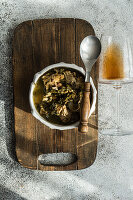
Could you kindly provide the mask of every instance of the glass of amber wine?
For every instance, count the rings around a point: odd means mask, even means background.
[[[116,93],[116,101],[115,114],[116,118],[115,125],[113,128],[106,128],[100,132],[104,134],[117,135],[133,134],[133,130],[126,129],[126,130],[121,127],[120,122],[120,95],[121,97],[120,92],[124,84],[130,85],[128,84],[133,83],[133,40],[132,39],[128,37],[106,36],[102,36],[101,39],[102,50],[101,53],[99,60],[99,83],[104,84],[111,84],[111,85],[114,89]]]

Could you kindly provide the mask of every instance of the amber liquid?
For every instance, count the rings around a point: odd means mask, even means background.
[[[113,80],[117,80],[117,79],[119,80],[124,78],[124,68],[123,57],[120,49],[119,46],[115,45],[116,44],[111,44],[107,49],[103,57],[102,75],[103,80],[104,79]]]

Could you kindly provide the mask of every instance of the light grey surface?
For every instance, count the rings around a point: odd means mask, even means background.
[[[111,34],[114,30],[115,34],[122,33],[126,30],[133,34],[133,17],[132,13],[133,7],[133,0],[101,0],[52,0],[1,0],[0,3],[0,82],[0,149],[0,199],[9,200],[7,199],[14,200],[24,199],[31,200],[71,200],[122,200],[133,200],[133,136],[115,137],[105,136],[99,135],[99,140],[97,156],[95,163],[91,167],[81,171],[59,172],[50,172],[34,171],[26,169],[20,166],[14,159],[13,136],[12,138],[13,125],[12,82],[11,49],[11,40],[14,28],[20,23],[25,20],[40,18],[65,17],[75,17],[88,20],[93,26],[98,36],[102,33]],[[102,112],[105,112],[104,101],[101,94],[99,105]],[[102,120],[102,113],[100,113],[100,120]],[[133,88],[129,94],[133,92]]]

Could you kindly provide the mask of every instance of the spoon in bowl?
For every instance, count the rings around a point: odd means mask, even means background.
[[[101,45],[100,41],[97,37],[90,35],[92,36],[89,36],[85,37],[81,43],[80,48],[80,55],[85,66],[86,70],[85,79],[84,90],[82,102],[81,106],[80,117],[79,131],[84,133],[88,132],[88,121],[90,109],[90,74],[92,67],[98,58],[100,54],[101,50]]]

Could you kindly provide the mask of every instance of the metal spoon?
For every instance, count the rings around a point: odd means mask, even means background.
[[[92,67],[96,61],[99,55],[100,55],[101,49],[101,44],[98,38],[94,36],[86,36],[81,43],[80,48],[80,55],[82,59],[85,66],[86,70],[85,80],[84,91],[81,108],[80,119],[79,131],[82,132],[88,132],[88,120],[90,109],[90,74]]]

